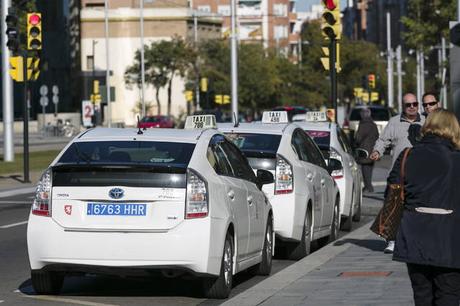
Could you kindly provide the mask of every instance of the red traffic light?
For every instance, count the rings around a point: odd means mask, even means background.
[[[336,0],[323,0],[324,5],[325,5],[328,10],[333,10],[337,7]]]
[[[33,25],[34,26],[40,23],[41,21],[41,17],[37,14],[31,14],[29,17],[29,24]]]
[[[369,74],[368,77],[369,82],[370,81],[374,81],[375,79],[375,75],[373,74]]]

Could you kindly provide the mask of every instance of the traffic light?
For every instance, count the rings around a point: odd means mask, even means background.
[[[8,14],[5,21],[6,21],[7,27],[6,31],[7,39],[8,39],[6,44],[8,49],[14,53],[18,51],[19,47],[18,23],[18,17],[17,17],[15,9],[11,8],[8,9]]]
[[[221,95],[215,95],[215,103],[218,104],[223,104],[223,96]]]
[[[338,40],[341,38],[341,34],[342,28],[341,29],[340,10],[340,0],[322,0],[324,10],[322,16],[322,32],[325,39],[334,39]]]
[[[28,13],[27,16],[27,49],[30,50],[41,50],[42,48],[42,24],[41,13],[37,13],[36,12],[32,13]]]
[[[202,93],[203,92],[207,92],[208,90],[208,79],[206,78],[201,78],[200,85]]]
[[[223,98],[223,104],[230,104],[230,96],[228,95],[224,95]]]
[[[98,80],[94,80],[93,83],[93,94],[91,94],[90,100],[96,105],[100,105],[101,101],[102,103],[102,98],[100,92],[100,85]]]
[[[186,101],[189,102],[193,100],[193,91],[189,90],[185,91],[185,93]]]
[[[368,84],[369,88],[375,88],[376,83],[375,82],[375,74],[369,74],[368,77]]]
[[[329,49],[328,47],[322,47],[322,50],[325,56],[320,58],[324,69],[327,71],[329,71],[330,67],[329,62],[329,58],[330,54]],[[336,70],[338,74],[341,70],[340,59],[340,45],[341,44],[337,43],[336,48]]]
[[[15,57],[11,57],[9,58],[10,66],[9,73],[12,79],[18,82],[23,82],[24,79],[23,74],[23,59],[20,55]]]
[[[38,79],[40,72],[39,68],[40,60],[39,58],[32,57],[28,57],[27,60],[27,80],[32,81],[34,81]]]

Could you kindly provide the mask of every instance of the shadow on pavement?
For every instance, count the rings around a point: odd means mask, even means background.
[[[386,242],[382,239],[383,240],[371,239],[344,239],[334,243],[335,246],[338,246],[343,245],[349,243],[356,245],[360,247],[366,248],[373,251],[377,251],[382,252],[386,246]]]

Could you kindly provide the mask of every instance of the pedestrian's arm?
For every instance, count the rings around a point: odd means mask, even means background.
[[[377,140],[374,146],[374,152],[378,152],[378,153],[381,157],[384,153],[386,148],[387,148],[391,145],[393,136],[393,126],[391,121],[390,121],[385,128],[382,133]]]

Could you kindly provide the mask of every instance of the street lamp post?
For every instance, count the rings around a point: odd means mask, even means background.
[[[110,129],[111,125],[112,117],[111,113],[111,109],[110,84],[110,76],[109,55],[109,34],[108,13],[108,0],[105,0],[104,4],[105,26],[105,33],[106,55],[106,86],[107,108],[108,126]]]
[[[231,37],[231,93],[233,121],[234,125],[238,125],[239,120],[238,107],[238,83],[237,85],[238,78],[238,74],[237,65],[238,61],[237,46],[236,18],[236,0],[231,0],[231,32],[232,30]]]

